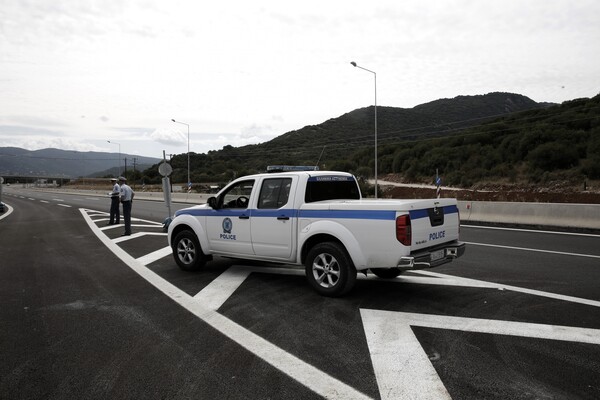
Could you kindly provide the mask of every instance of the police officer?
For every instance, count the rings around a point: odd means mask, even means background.
[[[120,192],[120,187],[118,183],[116,178],[109,179],[113,185],[113,188],[109,195],[111,199],[110,216],[108,225],[120,224],[120,212],[119,208]]]
[[[127,236],[131,235],[131,216],[132,202],[134,195],[133,191],[126,183],[126,178],[122,176],[119,177],[120,193],[120,199],[123,206],[123,214],[125,226],[125,233],[121,236]]]

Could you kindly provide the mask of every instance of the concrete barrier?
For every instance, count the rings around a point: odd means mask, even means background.
[[[541,203],[501,202],[469,201],[458,201],[461,223],[475,222],[543,226],[588,229],[600,229],[600,204]]]

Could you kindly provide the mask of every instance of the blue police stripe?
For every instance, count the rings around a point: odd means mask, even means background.
[[[181,215],[203,216],[226,217],[237,217],[241,216],[262,217],[287,217],[291,218],[296,217],[304,218],[357,219],[382,220],[396,220],[396,210],[308,210],[286,209],[253,209],[249,210],[229,209],[216,210],[210,209],[199,209],[185,210],[176,211],[176,216]],[[409,212],[411,219],[417,219],[429,217],[426,209],[421,210],[413,210]],[[459,212],[455,205],[443,207],[445,215]]]
[[[396,216],[396,211],[378,210],[300,210],[298,216],[302,218],[329,218],[333,219],[337,218],[346,219],[360,219],[383,220],[395,220]]]

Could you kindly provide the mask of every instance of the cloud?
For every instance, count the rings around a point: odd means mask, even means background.
[[[150,137],[152,140],[165,145],[179,145],[187,143],[187,136],[179,130],[174,128],[160,128],[153,131],[150,135]]]
[[[21,138],[29,136],[64,136],[61,132],[49,129],[26,126],[8,125],[0,125],[0,137],[4,137],[17,141]],[[4,146],[4,143],[8,140],[4,139],[2,146]]]
[[[47,118],[38,116],[26,115],[11,115],[3,118],[1,120],[20,125],[29,126],[61,127],[67,126],[64,122],[54,118]]]
[[[243,139],[259,138],[267,134],[269,137],[273,130],[270,125],[251,124],[253,125],[246,126],[241,128],[241,132],[240,137]]]
[[[95,145],[76,139],[63,137],[51,136],[47,134],[42,134],[42,130],[33,131],[29,129],[28,133],[37,133],[37,135],[23,135],[19,136],[4,134],[3,130],[4,126],[0,126],[0,137],[4,137],[2,140],[2,147],[15,147],[33,151],[42,149],[51,148],[66,150],[70,150],[82,152],[93,151],[105,151],[105,149]]]

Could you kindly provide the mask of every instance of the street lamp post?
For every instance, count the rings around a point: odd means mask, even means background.
[[[375,95],[374,112],[374,157],[375,155],[374,162],[375,189],[375,198],[379,197],[378,196],[378,162],[377,127],[377,87],[376,72],[370,70],[360,66],[355,62],[353,61],[350,63],[355,67],[362,69],[371,73],[374,75],[374,91]]]
[[[119,149],[119,153],[118,168],[118,174],[121,175],[120,163],[121,159],[121,147],[120,143],[114,142],[114,141],[112,142],[109,140],[106,141],[111,144],[115,144],[118,145]]]
[[[187,168],[188,192],[191,188],[190,171],[190,129],[189,124],[182,122],[174,120],[176,119],[171,119],[172,122],[182,124],[187,126],[188,134],[187,147],[187,158],[188,164]]]

